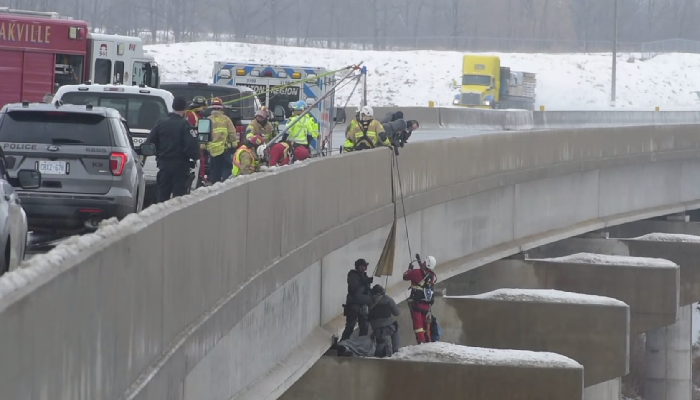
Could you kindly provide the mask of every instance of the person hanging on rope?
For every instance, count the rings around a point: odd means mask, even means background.
[[[416,259],[419,265],[419,269],[414,269],[414,262],[409,263],[409,268],[403,275],[403,281],[411,281],[411,292],[407,301],[409,306],[415,334],[418,344],[430,342],[433,340],[430,330],[432,320],[431,315],[431,306],[434,302],[433,295],[434,286],[437,281],[436,274],[432,271],[436,265],[436,259],[432,256],[428,256],[425,261],[421,261],[417,254]]]
[[[360,109],[361,121],[357,124],[348,130],[344,147],[345,152],[370,149],[380,146],[385,146],[391,148],[391,144],[389,139],[386,134],[382,125],[379,121],[374,119],[374,113],[372,107],[365,106]]]

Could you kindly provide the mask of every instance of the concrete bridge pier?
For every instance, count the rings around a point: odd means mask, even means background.
[[[680,308],[678,321],[673,325],[648,332],[646,336],[646,353],[647,377],[645,387],[645,400],[692,400],[692,372],[692,305],[687,305]]]
[[[645,398],[649,400],[692,400],[692,314],[694,303],[700,300],[700,243],[700,236],[689,235],[689,233],[700,233],[700,224],[688,221],[687,216],[672,216],[667,220],[653,220],[641,221],[621,226],[615,229],[615,234],[626,238],[604,238],[612,235],[589,235],[563,240],[534,250],[529,254],[539,257],[559,256],[570,252],[594,252],[602,254],[624,256],[658,257],[672,261],[678,264],[680,268],[679,312],[675,323],[646,332],[646,356],[647,380],[645,386]]]

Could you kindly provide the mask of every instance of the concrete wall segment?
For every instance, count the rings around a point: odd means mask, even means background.
[[[54,269],[0,298],[0,327],[7,336],[24,334],[10,343],[20,343],[18,351],[0,343],[2,351],[17,355],[22,361],[0,358],[1,383],[10,392],[20,393],[45,387],[55,393],[74,386],[62,384],[67,379],[80,389],[57,398],[83,399],[137,397],[183,397],[182,381],[252,310],[321,259],[320,271],[347,269],[358,250],[345,250],[339,262],[326,256],[364,235],[374,235],[367,248],[381,249],[386,234],[373,233],[386,228],[392,217],[389,184],[390,152],[379,149],[314,161],[226,184],[218,193],[215,187],[142,213],[143,222],[134,217],[119,226],[134,222],[134,226],[93,243],[80,253],[56,261]],[[440,244],[423,230],[427,213],[446,215],[440,204],[453,201],[452,209],[492,207],[497,216],[482,214],[461,215],[462,222],[473,225],[460,231],[470,250],[447,252],[450,257],[467,256],[466,251],[519,247],[496,231],[510,225],[506,208],[515,184],[596,169],[614,169],[626,163],[643,164],[676,151],[686,157],[695,157],[700,138],[691,139],[696,127],[680,125],[640,129],[627,128],[580,131],[537,131],[477,136],[446,141],[408,144],[399,158],[407,196],[406,205],[412,232],[421,232],[412,237],[412,252],[425,252]],[[323,274],[311,294],[320,298],[344,285],[323,288]],[[65,339],[67,352],[58,354],[43,350],[57,342],[56,334]],[[666,179],[680,179],[670,160],[660,173]],[[333,318],[333,309],[318,309],[319,320]],[[397,266],[406,266],[408,251],[402,246]],[[390,280],[390,288],[406,288],[397,275]],[[17,331],[3,326],[19,322],[27,330]],[[59,324],[58,334],[47,328],[49,320]],[[458,220],[442,229],[459,229]],[[196,234],[182,234],[205,224]]]

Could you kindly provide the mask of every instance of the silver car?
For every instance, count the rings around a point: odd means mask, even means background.
[[[22,204],[27,214],[30,230],[37,232],[50,232],[73,233],[96,229],[101,220],[113,217],[122,218],[131,213],[141,211],[145,190],[145,179],[139,155],[153,155],[155,149],[151,146],[137,150],[123,119],[117,110],[101,107],[70,105],[53,105],[22,102],[6,105],[0,112],[0,146],[5,153],[10,179],[17,178],[18,170],[29,169],[40,171],[42,179],[41,188],[32,191],[18,190]]]

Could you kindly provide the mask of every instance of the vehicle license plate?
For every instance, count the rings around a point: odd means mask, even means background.
[[[43,174],[66,174],[66,162],[62,161],[39,161],[39,172]]]

